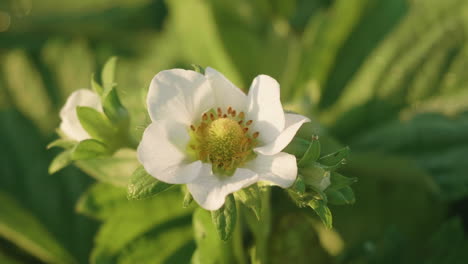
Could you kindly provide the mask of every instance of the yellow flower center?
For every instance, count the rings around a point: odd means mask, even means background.
[[[257,143],[258,132],[250,133],[249,127],[252,123],[252,119],[244,123],[245,116],[243,112],[238,113],[229,106],[225,114],[219,107],[217,111],[211,110],[203,114],[201,120],[197,126],[193,125],[190,126],[190,133],[191,139],[189,143],[188,150],[191,157],[195,160],[201,160],[202,162],[211,163],[213,172],[222,175],[232,175],[238,167],[255,157],[253,149]]]

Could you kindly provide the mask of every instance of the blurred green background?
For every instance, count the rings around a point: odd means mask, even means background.
[[[312,117],[314,132],[320,135],[325,149],[336,150],[337,146],[349,145],[353,153],[342,173],[360,180],[353,186],[357,202],[352,205],[331,208],[334,215],[334,230],[325,229],[313,212],[296,209],[280,189],[273,192],[273,219],[271,235],[266,242],[271,263],[468,263],[468,106],[468,0],[165,0],[85,0],[77,1],[43,0],[0,0],[0,263],[189,263],[196,246],[191,220],[192,209],[180,208],[182,197],[177,191],[169,191],[154,199],[128,202],[125,189],[94,180],[72,165],[52,176],[46,171],[57,150],[46,150],[47,143],[56,138],[55,129],[59,123],[58,112],[69,94],[76,89],[90,87],[90,78],[111,55],[119,56],[116,78],[121,99],[131,112],[134,136],[138,139],[148,122],[144,100],[150,80],[160,70],[178,67],[189,68],[192,63],[216,68],[245,91],[256,74],[269,74],[280,82],[284,107]],[[215,251],[199,246],[198,254],[203,263],[220,263]],[[245,242],[248,246],[252,239],[247,236]]]

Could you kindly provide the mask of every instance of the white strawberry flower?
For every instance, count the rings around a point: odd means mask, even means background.
[[[85,130],[82,126],[78,118],[76,110],[77,106],[84,106],[93,108],[103,113],[102,104],[99,95],[92,91],[87,89],[79,89],[71,94],[67,99],[67,100],[60,112],[60,116],[61,120],[60,129],[68,138],[78,141],[81,141],[86,139],[90,139],[91,137]]]
[[[137,151],[139,160],[149,174],[161,181],[172,184],[186,184],[195,201],[207,210],[217,210],[224,204],[226,196],[243,188],[260,181],[286,188],[293,184],[297,176],[297,165],[295,156],[280,151],[287,146],[303,123],[311,121],[306,117],[295,114],[285,113],[280,102],[280,87],[277,81],[267,75],[259,75],[253,80],[248,95],[244,93],[221,74],[212,68],[207,68],[204,75],[191,70],[173,69],[160,72],[152,79],[147,98],[147,106],[152,122],[145,130]]]

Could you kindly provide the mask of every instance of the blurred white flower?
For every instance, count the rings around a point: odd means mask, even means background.
[[[91,138],[89,134],[85,131],[80,122],[77,115],[76,111],[76,107],[80,106],[84,106],[93,108],[103,113],[101,99],[97,94],[90,90],[86,89],[81,89],[72,93],[68,98],[65,104],[60,112],[60,116],[61,120],[60,129],[65,135],[71,139],[75,140],[80,141]]]
[[[302,115],[285,113],[280,102],[280,88],[278,82],[266,75],[260,75],[255,78],[247,95],[214,69],[207,68],[204,75],[194,71],[175,69],[160,72],[152,79],[147,98],[147,104],[152,123],[146,128],[138,149],[138,158],[148,173],[159,180],[170,184],[186,184],[194,199],[206,210],[218,210],[223,204],[227,195],[259,181],[265,182],[285,188],[290,187],[297,177],[297,166],[295,156],[280,151],[287,146],[303,123],[310,120]]]

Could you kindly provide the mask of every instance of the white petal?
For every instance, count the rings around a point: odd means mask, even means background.
[[[221,177],[213,174],[211,168],[211,164],[207,164],[205,163],[199,177],[191,183],[187,184],[188,189],[197,203],[206,210],[218,210],[224,203],[227,195],[237,191],[254,183],[258,180],[258,175],[254,172],[248,169],[242,168],[237,169],[234,175]]]
[[[205,76],[194,71],[178,69],[174,69],[159,72],[153,79],[150,86],[147,98],[147,105],[150,116],[153,121],[164,120],[173,120],[188,125],[190,125],[194,120],[199,119],[204,112],[214,107],[214,100],[211,87]]]
[[[102,104],[99,96],[95,93],[90,90],[86,89],[81,89],[72,93],[68,98],[65,104],[60,112],[60,117],[62,121],[60,125],[61,131],[70,138],[79,141],[90,138],[89,134],[82,127],[77,115],[76,111],[76,107],[81,106],[85,106],[90,107],[102,112]]]
[[[201,161],[189,162],[182,146],[187,146],[189,138],[185,125],[180,123],[159,121],[159,122],[150,124],[146,129],[137,150],[138,158],[140,162],[148,173],[159,180],[167,183],[176,184],[189,183],[198,176],[202,165]]]
[[[245,166],[259,174],[259,181],[265,181],[283,188],[287,188],[291,186],[296,179],[297,175],[297,167],[296,160],[295,156],[282,152],[275,155],[266,155],[258,154],[256,158],[249,163]]]
[[[217,71],[209,67],[207,67],[205,71],[205,76],[209,81],[214,92],[216,104],[217,107],[221,107],[223,110],[231,107],[237,111],[238,113],[242,111],[246,111],[247,105],[247,98],[246,94],[232,83],[223,75]]]
[[[280,90],[278,82],[269,76],[263,75],[259,75],[254,80],[250,88],[248,96],[248,109],[247,118],[254,121],[251,128],[251,131],[256,131],[260,132],[259,138],[260,142],[266,144],[274,140],[284,128],[285,120],[283,109],[280,100]]]
[[[306,117],[301,115],[285,113],[285,118],[286,120],[285,124],[285,128],[277,138],[273,141],[267,144],[262,146],[255,149],[256,152],[267,155],[272,155],[277,153],[283,150],[291,141],[303,123],[311,121]]]

